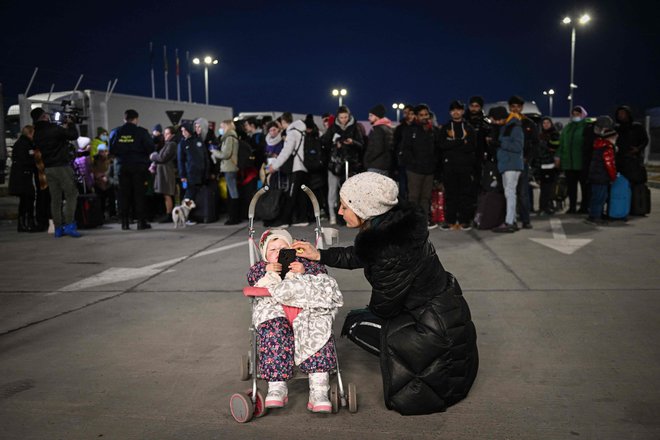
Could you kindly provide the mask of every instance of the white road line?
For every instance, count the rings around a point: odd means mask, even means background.
[[[94,287],[153,276],[161,272],[162,268],[172,265],[184,260],[189,257],[185,256],[172,259],[138,268],[110,268],[92,276],[76,282],[49,293],[45,296],[51,296],[66,292],[70,292],[88,289]],[[247,245],[247,242],[240,242],[208,250],[192,255],[190,259],[206,256],[238,247]],[[166,272],[171,272],[174,270],[169,270]]]

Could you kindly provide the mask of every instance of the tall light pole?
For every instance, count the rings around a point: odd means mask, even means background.
[[[392,106],[392,108],[396,110],[396,118],[397,124],[400,120],[400,111],[404,109],[405,105],[402,103],[393,103]]]
[[[338,101],[340,108],[343,104],[343,97],[347,95],[347,90],[343,88],[341,89],[333,89],[331,93],[334,97],[338,97]]]
[[[543,95],[548,96],[549,104],[549,116],[552,117],[553,111],[553,97],[555,93],[556,92],[552,89],[547,90],[549,91],[543,91]]]
[[[205,87],[205,97],[206,105],[210,104],[209,103],[209,92],[208,67],[211,65],[216,65],[220,61],[208,55],[203,58],[204,67]],[[193,60],[193,64],[200,65],[202,60],[196,56]]]
[[[573,21],[571,17],[567,16],[562,20],[563,24],[567,25],[571,24],[572,29],[571,36],[571,60],[569,92],[569,97],[568,97],[570,106],[569,111],[569,115],[573,108],[574,94],[574,89],[578,88],[574,81],[574,72],[575,56],[576,34],[576,25]],[[583,25],[587,24],[592,18],[587,14],[583,14],[578,20],[578,24]]]

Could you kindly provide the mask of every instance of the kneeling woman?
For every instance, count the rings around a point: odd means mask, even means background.
[[[368,309],[349,312],[342,332],[361,347],[379,356],[384,388],[384,397],[386,406],[405,415],[426,414],[443,411],[466,396],[474,381],[478,370],[478,357],[475,328],[471,320],[470,311],[456,279],[444,269],[428,236],[427,219],[420,208],[398,200],[398,187],[392,179],[373,172],[366,172],[354,176],[347,180],[340,190],[340,213],[349,227],[360,229],[353,246],[318,250],[306,242],[298,241],[293,243],[294,248],[303,250],[302,256],[332,267],[351,269],[362,268],[372,288]]]

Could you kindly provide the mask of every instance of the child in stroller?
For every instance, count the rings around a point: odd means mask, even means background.
[[[335,341],[332,335],[332,325],[338,308],[343,305],[343,299],[335,280],[328,275],[324,265],[298,257],[290,265],[284,280],[279,276],[283,269],[278,260],[280,249],[290,249],[293,239],[285,229],[265,230],[259,242],[259,248],[264,260],[252,265],[247,276],[249,285],[268,288],[271,296],[255,298],[252,316],[253,324],[257,331],[258,365],[262,378],[268,382],[268,391],[265,401],[265,408],[283,408],[288,400],[287,380],[293,377],[294,363],[303,372],[308,374],[310,391],[307,409],[317,413],[331,413],[332,407],[328,397],[329,385],[329,373],[337,368]]]

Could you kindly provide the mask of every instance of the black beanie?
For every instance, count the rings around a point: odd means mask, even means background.
[[[43,110],[44,109],[39,107],[34,109],[30,112],[30,114],[33,121],[34,122],[35,122],[46,112]]]
[[[386,110],[383,104],[378,104],[371,109],[370,108],[369,113],[373,114],[379,118],[383,118],[385,116]]]
[[[456,109],[463,109],[464,111],[465,107],[464,104],[459,100],[455,100],[450,103],[449,108],[450,111]]]
[[[490,109],[488,115],[491,119],[500,120],[505,119],[507,118],[509,113],[508,112],[505,107],[501,106],[497,106]]]
[[[509,97],[508,104],[510,105],[515,104],[520,105],[524,105],[525,103],[524,99],[521,97],[517,95],[516,95]]]
[[[470,97],[468,104],[476,103],[483,107],[484,103],[484,101],[483,97],[479,96],[472,96],[474,97]]]

